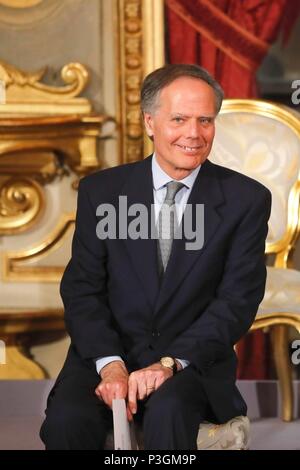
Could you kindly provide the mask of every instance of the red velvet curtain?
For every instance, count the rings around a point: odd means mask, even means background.
[[[221,84],[227,98],[252,98],[258,95],[255,76],[257,70],[267,52],[269,47],[276,39],[280,31],[283,31],[283,38],[285,42],[300,11],[300,0],[165,0],[166,5],[167,37],[167,55],[170,63],[196,63],[206,68]],[[238,345],[239,367],[237,377],[247,379],[263,379],[269,376],[270,366],[268,354],[269,346],[269,338],[261,330],[246,336]]]
[[[167,45],[170,63],[198,63],[207,69],[221,83],[227,98],[249,98],[257,96],[255,75],[258,68],[266,54],[270,45],[274,42],[281,30],[283,30],[285,41],[300,11],[300,0],[165,0],[168,34]]]

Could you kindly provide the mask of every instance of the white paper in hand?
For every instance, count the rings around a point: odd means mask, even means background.
[[[129,423],[127,417],[126,408],[126,404],[124,399],[113,399],[112,406],[113,416],[114,438],[114,450],[130,450],[132,449]]]

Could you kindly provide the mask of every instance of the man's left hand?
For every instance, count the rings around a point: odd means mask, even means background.
[[[173,373],[171,369],[163,366],[159,363],[155,363],[147,367],[133,372],[129,375],[128,388],[128,406],[131,412],[135,414],[137,410],[137,399],[142,400],[146,398],[156,390],[167,380],[173,376]]]

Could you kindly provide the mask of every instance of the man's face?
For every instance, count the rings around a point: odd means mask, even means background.
[[[185,177],[206,160],[211,150],[215,132],[214,118],[216,114],[215,107],[215,95],[213,90],[206,82],[189,77],[180,77],[161,90],[156,109],[152,114],[144,113],[144,121],[148,135],[153,137],[155,151],[158,162],[165,172],[175,179],[181,179]]]

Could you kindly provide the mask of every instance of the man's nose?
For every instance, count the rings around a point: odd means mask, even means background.
[[[188,123],[188,124],[186,132],[186,137],[189,138],[196,139],[200,137],[201,135],[201,127],[199,122],[193,120]]]

